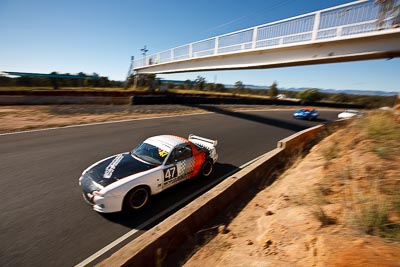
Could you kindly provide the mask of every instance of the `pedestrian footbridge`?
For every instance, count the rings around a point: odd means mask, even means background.
[[[270,68],[362,60],[400,57],[400,27],[396,27],[396,21],[399,17],[400,7],[396,6],[386,12],[382,12],[381,6],[370,0],[362,0],[330,8],[230,33],[173,48],[138,59],[132,62],[130,73],[147,74],[174,73],[195,71]]]

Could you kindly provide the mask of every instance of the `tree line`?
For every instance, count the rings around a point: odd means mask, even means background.
[[[13,78],[5,76],[0,76],[0,87],[52,87],[56,89],[63,87],[100,87],[105,88],[124,87],[124,82],[109,80],[108,77],[99,76],[98,74],[94,73],[91,75],[85,74],[84,72],[80,72],[75,76],[81,76],[86,78],[79,79],[75,78],[61,78],[47,77],[25,76]],[[49,75],[55,75],[60,74],[56,72],[53,72]],[[66,73],[65,75],[70,75],[72,74]],[[99,78],[92,78],[97,77]]]
[[[225,93],[267,96],[271,98],[276,98],[283,95],[287,98],[294,98],[299,99],[311,104],[314,102],[322,101],[338,103],[354,104],[361,105],[367,108],[377,108],[387,106],[392,107],[397,100],[397,96],[380,96],[376,95],[372,96],[368,95],[358,95],[339,93],[334,94],[330,93],[325,93],[313,88],[306,89],[300,92],[280,89],[279,90],[277,82],[273,82],[267,89],[255,89],[249,88],[241,81],[235,82],[234,86],[229,88],[222,84],[218,83],[209,83],[204,77],[198,76],[194,81],[190,80],[187,80],[180,84],[168,83],[164,83],[156,78],[156,75],[146,75],[142,74],[136,76],[132,75],[128,80],[128,85],[129,87],[134,85],[134,79],[137,79],[136,84],[141,87],[147,86],[153,90],[157,90],[160,86],[162,84],[169,89],[194,90]]]
[[[361,105],[370,108],[377,108],[385,106],[393,106],[397,99],[397,96],[379,96],[353,95],[341,93],[334,94],[324,93],[316,89],[312,88],[307,89],[300,92],[279,89],[277,82],[273,82],[267,89],[257,89],[249,88],[241,81],[236,81],[233,87],[227,87],[223,84],[219,83],[209,83],[204,77],[199,76],[194,80],[187,80],[180,84],[166,83],[157,78],[155,74],[148,75],[142,74],[131,75],[126,82],[116,81],[110,80],[106,77],[99,76],[95,73],[88,75],[79,71],[78,76],[87,77],[82,79],[68,78],[32,77],[22,77],[12,78],[0,75],[0,87],[52,87],[56,89],[64,87],[91,88],[130,88],[135,86],[141,88],[147,88],[150,93],[158,90],[162,85],[168,89],[195,90],[203,91],[247,95],[267,96],[271,98],[276,98],[280,95],[284,95],[287,98],[295,98],[303,100],[309,103],[320,101],[325,101],[339,103],[348,103]],[[49,74],[58,74],[56,71]],[[92,77],[99,77],[95,79]]]

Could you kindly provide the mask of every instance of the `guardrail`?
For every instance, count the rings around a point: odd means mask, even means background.
[[[394,18],[390,13],[386,14],[384,18],[379,18],[379,5],[370,0],[362,0],[310,13],[295,17],[253,27],[180,46],[147,56],[137,60],[133,61],[132,70],[156,64],[160,64],[232,53],[237,53],[270,48],[277,48],[289,45],[320,41],[327,41],[359,34],[366,33],[389,28]]]
[[[208,223],[221,213],[225,211],[227,207],[236,201],[240,200],[244,193],[253,190],[261,185],[266,185],[270,184],[277,178],[276,174],[278,170],[282,170],[290,162],[290,158],[294,159],[293,155],[297,155],[310,148],[330,133],[336,128],[346,124],[349,120],[340,120],[327,125],[321,125],[302,131],[282,140],[278,142],[277,148],[267,153],[248,166],[224,180],[213,188],[159,224],[129,243],[104,261],[95,266],[162,266],[162,261],[166,256],[171,254],[184,243],[191,239],[195,247],[195,234],[199,231]]]

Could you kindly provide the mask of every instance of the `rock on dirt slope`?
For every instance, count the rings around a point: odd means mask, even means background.
[[[222,227],[220,232],[205,245],[197,250],[186,262],[183,266],[343,266],[400,266],[400,184],[399,125],[387,125],[379,115],[350,124],[348,128],[339,130],[314,147],[306,157],[300,160],[271,185],[258,193],[230,223]],[[383,128],[384,142],[380,143],[376,136],[371,136],[374,127]],[[389,116],[387,123],[391,124],[394,120]],[[388,137],[387,132],[393,134]]]

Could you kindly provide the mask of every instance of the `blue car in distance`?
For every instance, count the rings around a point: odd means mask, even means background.
[[[293,113],[293,117],[299,119],[315,120],[318,116],[319,114],[317,110],[311,107],[305,107],[298,110],[297,110]]]

